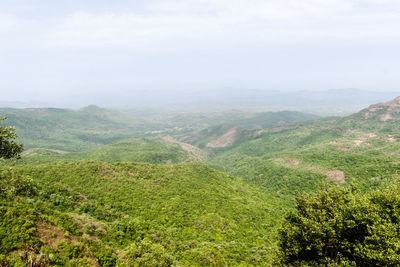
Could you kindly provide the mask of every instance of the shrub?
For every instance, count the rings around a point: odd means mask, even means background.
[[[161,267],[172,266],[175,260],[167,251],[162,245],[153,242],[148,239],[145,239],[140,242],[131,244],[124,252],[122,256],[118,262],[118,266],[157,266]]]
[[[298,197],[296,211],[287,215],[279,232],[279,251],[278,260],[280,264],[291,265],[314,265],[347,264],[362,266],[390,266],[397,265],[400,260],[400,197],[398,189],[389,189],[373,192],[367,195],[363,195],[353,187],[344,188],[336,187],[326,187],[317,193]]]

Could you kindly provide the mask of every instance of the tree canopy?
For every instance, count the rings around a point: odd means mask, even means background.
[[[279,259],[281,264],[301,266],[337,265],[346,266],[394,266],[400,262],[400,188],[396,185],[391,188],[376,191],[363,195],[355,187],[327,187],[316,193],[297,197],[297,210],[287,215],[279,232]]]
[[[6,159],[19,157],[20,154],[23,150],[23,145],[13,140],[18,137],[15,133],[15,128],[10,126],[1,126],[2,122],[7,118],[4,117],[0,117],[0,159]]]

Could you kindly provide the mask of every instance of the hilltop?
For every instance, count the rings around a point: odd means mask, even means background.
[[[377,131],[381,133],[391,133],[395,134],[400,130],[398,123],[400,119],[400,96],[390,101],[379,103],[371,106],[349,117],[348,121],[353,122],[359,124],[359,127],[368,130]]]
[[[366,119],[370,119],[375,118],[379,116],[379,120],[384,122],[393,119],[398,119],[400,116],[400,96],[390,101],[376,104],[371,106],[365,110],[364,110],[360,112],[364,117]]]

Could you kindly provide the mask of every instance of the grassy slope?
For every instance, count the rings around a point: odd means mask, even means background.
[[[2,223],[0,227],[0,234],[7,232],[8,243],[3,243],[1,254],[15,255],[17,249],[29,244],[38,251],[42,248],[42,252],[48,247],[53,247],[54,253],[66,261],[66,252],[50,242],[39,241],[38,223],[47,225],[64,232],[68,231],[75,238],[73,243],[82,245],[86,248],[79,257],[96,258],[108,248],[114,253],[123,253],[125,248],[134,243],[149,242],[162,246],[164,253],[174,258],[176,262],[187,266],[202,265],[235,265],[241,263],[264,265],[268,263],[268,255],[271,249],[270,234],[276,219],[272,216],[269,196],[258,189],[238,179],[208,168],[201,164],[157,165],[130,163],[113,164],[96,162],[78,162],[74,163],[54,163],[50,165],[28,165],[13,167],[17,177],[30,176],[38,187],[37,194],[25,199],[21,196],[2,201]],[[13,228],[9,227],[23,218],[29,218],[30,224]],[[28,231],[24,237],[19,236],[21,227]],[[12,205],[15,214],[10,218],[4,214],[10,214]]]

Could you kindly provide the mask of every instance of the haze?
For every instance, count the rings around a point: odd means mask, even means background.
[[[0,5],[0,83],[1,101],[38,101],[63,104],[118,103],[140,102],[140,97],[144,95],[148,98],[155,94],[177,97],[181,93],[199,95],[223,88],[228,95],[230,88],[241,88],[244,95],[249,88],[265,92],[275,91],[324,90],[335,88],[360,88],[376,92],[398,91],[400,62],[399,44],[400,34],[400,2],[392,0],[307,0],[300,1],[282,0],[182,0],[116,1],[94,0],[89,1],[11,0],[1,0]]]

